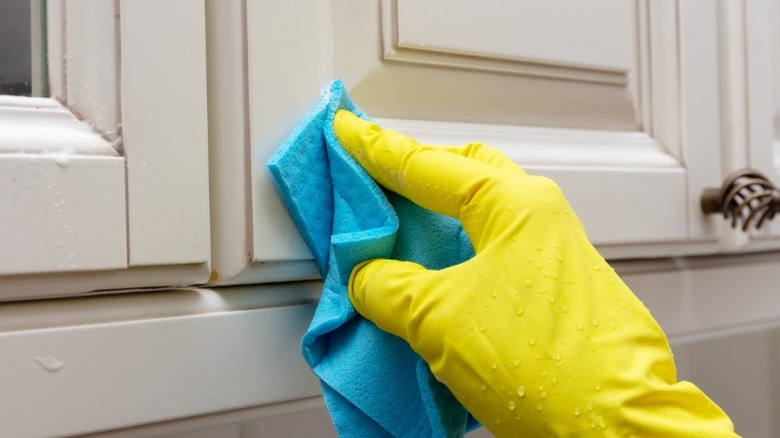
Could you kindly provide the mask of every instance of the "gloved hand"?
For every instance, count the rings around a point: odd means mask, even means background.
[[[436,147],[417,144],[415,140],[363,120],[346,111],[339,111],[334,121],[336,136],[349,153],[383,186],[432,211],[459,218],[477,253],[471,260],[443,270],[429,271],[414,263],[377,259],[358,265],[351,274],[349,296],[357,311],[382,329],[403,338],[426,360],[436,378],[448,386],[461,403],[496,436],[578,436],[590,433],[611,436],[666,437],[677,436],[736,437],[728,416],[692,383],[676,381],[676,371],[668,342],[656,321],[588,241],[581,224],[557,185],[551,179],[528,175],[500,152],[476,142],[460,147]]]

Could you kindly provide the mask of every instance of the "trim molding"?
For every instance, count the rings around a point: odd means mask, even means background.
[[[396,0],[382,0],[381,5],[381,19],[383,50],[383,59],[390,61],[460,68],[465,69],[495,72],[518,75],[532,76],[599,83],[611,85],[624,86],[629,83],[628,74],[626,70],[571,65],[531,59],[512,59],[473,53],[461,53],[429,47],[412,46],[399,43],[399,24]]]

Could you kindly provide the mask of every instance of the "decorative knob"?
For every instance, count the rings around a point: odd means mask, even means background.
[[[768,178],[755,169],[748,168],[734,172],[726,178],[721,189],[706,188],[701,195],[701,208],[704,213],[722,213],[726,219],[731,218],[731,227],[736,228],[741,220],[743,231],[747,231],[752,223],[758,229],[767,221],[772,219],[780,209],[780,193]]]

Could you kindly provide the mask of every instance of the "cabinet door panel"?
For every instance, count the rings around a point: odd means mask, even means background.
[[[466,2],[379,0],[321,3],[318,9],[299,4],[247,5],[249,121],[253,165],[259,169],[318,96],[318,91],[335,78],[342,78],[357,105],[386,127],[396,129],[431,144],[485,142],[501,149],[530,172],[553,177],[560,184],[583,220],[590,237],[610,257],[647,255],[646,248],[662,248],[665,254],[684,241],[713,241],[719,229],[696,212],[698,194],[705,185],[718,184],[720,158],[706,148],[718,146],[719,136],[711,127],[719,125],[717,75],[700,75],[717,69],[716,7],[708,2],[622,2],[607,0],[589,2],[587,8],[575,1],[500,2],[487,7]],[[263,171],[253,174],[253,261],[301,261],[311,258],[298,237],[290,241],[290,220]]]
[[[698,215],[689,227],[691,193],[718,165],[685,159],[718,142],[706,135],[718,124],[716,80],[700,77],[701,68],[716,70],[716,16],[714,6],[698,1],[679,8],[673,3],[591,1],[585,11],[577,2],[526,2],[476,8],[433,1],[422,2],[388,1],[356,4],[334,3],[332,52],[334,77],[342,77],[360,106],[387,126],[407,133],[410,119],[417,124],[412,134],[426,143],[482,141],[497,146],[531,172],[551,176],[560,183],[581,216],[592,240],[602,247],[684,241],[690,239],[712,239],[714,233]],[[577,43],[557,34],[567,26],[573,27]],[[538,19],[538,25],[521,25]]]
[[[359,5],[333,4],[333,48],[334,75],[343,78],[358,103],[374,117],[483,123],[619,130],[635,130],[640,126],[637,75],[639,57],[637,28],[627,29],[622,22],[635,23],[637,19],[633,3],[617,9],[619,26],[612,36],[626,43],[626,49],[602,49],[598,37],[579,39],[590,49],[576,50],[568,45],[569,41],[553,38],[549,29],[537,26],[514,31],[511,20],[524,17],[532,22],[541,11],[555,29],[565,26],[567,17],[555,11],[554,5],[502,3],[500,7],[472,11],[435,2],[410,3],[385,1],[378,5],[371,2]],[[435,14],[420,15],[426,6],[438,10],[452,10],[443,16]],[[599,8],[594,8],[587,17],[598,17]],[[506,27],[507,33],[495,32]]]
[[[601,0],[587,3],[558,0],[551,1],[537,0],[518,2],[502,1],[487,5],[477,2],[461,0],[456,1],[430,0],[419,1],[397,0],[394,8],[389,2],[389,20],[384,20],[382,25],[389,24],[396,36],[396,46],[401,48],[462,54],[491,59],[501,59],[552,65],[575,66],[619,74],[630,71],[635,61],[636,34],[632,19],[636,3],[617,0]]]
[[[433,143],[481,140],[499,147],[530,171],[556,178],[580,214],[592,239],[599,245],[670,242],[688,239],[688,167],[683,162],[685,143],[681,100],[687,98],[682,76],[677,73],[686,60],[679,61],[681,34],[678,28],[679,11],[673,6],[634,2],[593,1],[580,12],[578,2],[523,2],[492,7],[446,4],[438,1],[408,2],[402,0],[358,5],[335,3],[333,11],[333,44],[334,76],[343,78],[359,105],[374,117],[380,117],[386,126],[408,132],[406,120],[412,119],[424,125],[415,134],[421,141]],[[435,120],[451,124],[426,130]]]
[[[114,2],[64,2],[52,0],[46,3],[47,52],[51,99],[0,97],[0,209],[5,227],[0,233],[0,300],[82,294],[98,290],[155,287],[204,283],[209,276],[209,212],[204,3],[174,0],[163,5],[152,1]]]

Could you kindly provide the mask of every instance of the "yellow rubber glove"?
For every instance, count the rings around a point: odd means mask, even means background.
[[[350,280],[349,297],[359,313],[386,331],[405,339],[428,363],[433,373],[481,423],[499,437],[570,437],[582,435],[656,437],[736,437],[729,417],[692,383],[676,381],[676,371],[668,342],[656,321],[588,241],[582,226],[557,185],[549,179],[528,175],[501,153],[477,142],[461,147],[427,147],[401,134],[380,128],[345,111],[339,111],[333,123],[337,137],[350,154],[383,186],[432,211],[459,218],[477,253],[466,263],[432,272],[414,263],[376,259],[355,267]]]

